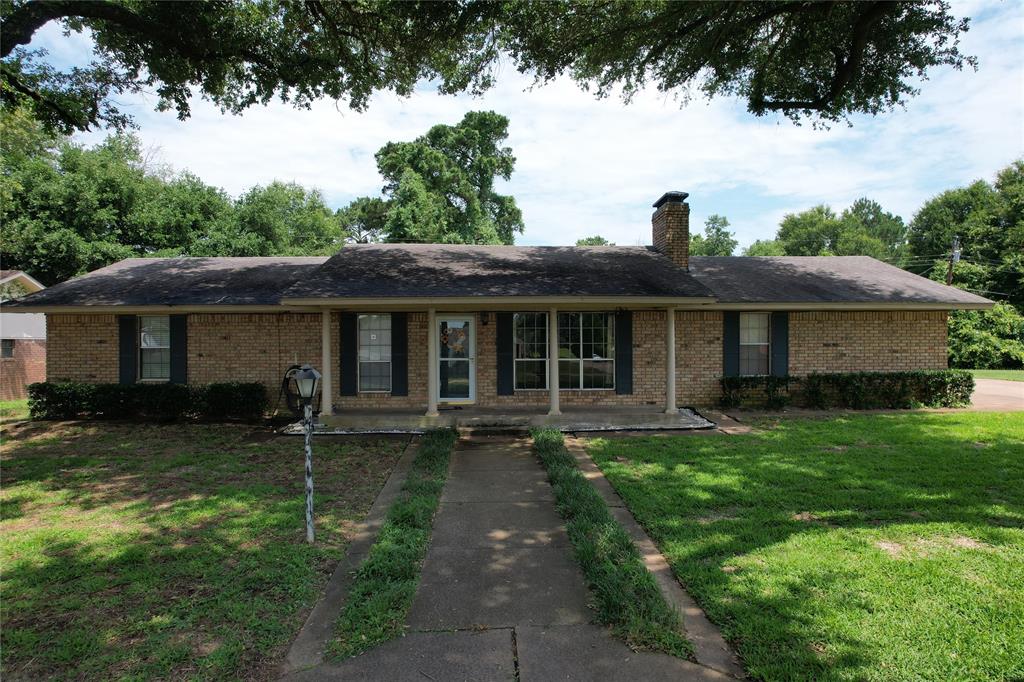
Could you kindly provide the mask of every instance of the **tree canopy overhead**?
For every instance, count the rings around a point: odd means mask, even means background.
[[[840,120],[856,112],[877,113],[907,102],[929,67],[973,65],[974,59],[959,52],[958,39],[969,23],[952,15],[947,2],[837,2],[777,0],[769,2],[551,2],[465,0],[437,2],[282,0],[212,1],[182,4],[152,0],[0,0],[0,72],[4,106],[26,106],[51,129],[67,133],[102,125],[124,127],[131,119],[116,103],[117,96],[147,90],[159,95],[158,107],[188,118],[193,90],[233,114],[278,98],[304,108],[320,97],[344,100],[357,109],[364,109],[373,93],[385,90],[408,96],[420,79],[435,79],[442,93],[480,92],[490,87],[503,55],[510,55],[519,70],[543,81],[565,74],[602,96],[620,88],[626,100],[647,84],[686,98],[692,93],[740,96],[756,116],[778,111],[794,120]],[[53,22],[70,31],[89,30],[94,42],[93,62],[66,70],[56,68],[42,51],[27,48],[38,29]]]

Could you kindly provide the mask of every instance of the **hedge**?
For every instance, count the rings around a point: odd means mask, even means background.
[[[948,369],[929,371],[814,373],[802,378],[758,377],[721,377],[722,403],[725,407],[758,404],[777,409],[791,401],[801,406],[819,409],[840,408],[863,409],[898,409],[918,407],[961,407],[969,404],[974,388],[974,380],[969,371]],[[800,390],[792,391],[790,386],[798,386]]]
[[[172,421],[182,419],[239,420],[256,420],[262,418],[267,406],[265,387],[260,383],[229,382],[200,385],[170,384],[93,384],[73,382],[41,382],[28,385],[29,407],[31,419],[153,419],[163,421]]]

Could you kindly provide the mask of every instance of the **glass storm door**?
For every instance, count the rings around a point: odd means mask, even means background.
[[[443,402],[473,402],[475,398],[475,341],[472,317],[462,316],[458,317],[438,317],[439,379],[439,400]]]

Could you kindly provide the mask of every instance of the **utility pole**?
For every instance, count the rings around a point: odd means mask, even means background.
[[[958,235],[953,237],[950,256],[949,258],[946,277],[946,284],[951,286],[953,277],[954,265],[959,262],[961,253],[960,248],[960,239]]]

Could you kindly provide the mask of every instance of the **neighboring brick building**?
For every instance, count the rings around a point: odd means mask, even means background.
[[[676,405],[712,404],[720,396],[719,377],[740,374],[804,375],[816,371],[935,369],[946,367],[946,314],[954,308],[990,308],[990,301],[865,257],[724,258],[690,257],[686,194],[673,191],[658,200],[652,222],[654,247],[501,247],[437,245],[353,245],[330,258],[129,259],[26,298],[16,308],[47,313],[50,344],[48,375],[53,381],[261,381],[273,396],[286,369],[305,362],[322,369],[330,409],[421,410],[434,415],[441,404],[460,404],[557,412],[563,406],[630,406],[672,411]]]
[[[26,386],[31,383],[44,381],[46,377],[46,327],[45,316],[39,313],[15,314],[0,312],[0,400],[14,400],[26,397]],[[0,301],[6,301],[11,294],[16,292],[18,296],[39,291],[46,287],[22,271],[12,270],[0,270]],[[0,303],[0,310],[6,309],[6,303]]]

